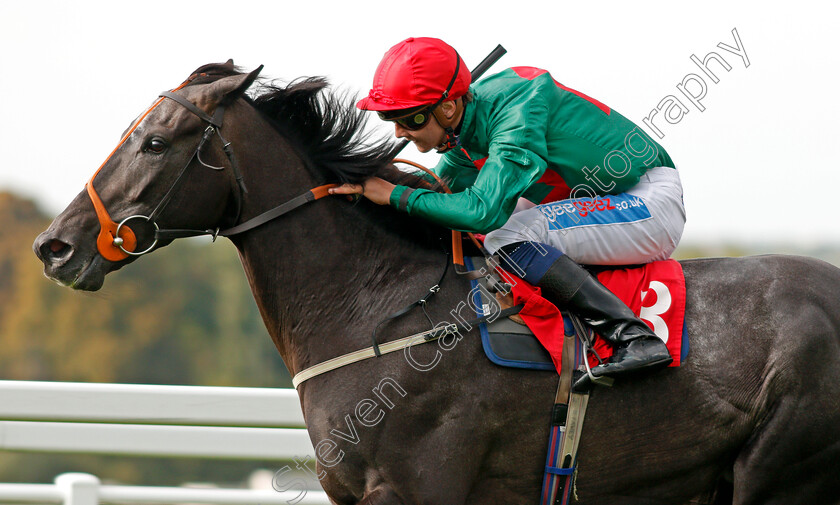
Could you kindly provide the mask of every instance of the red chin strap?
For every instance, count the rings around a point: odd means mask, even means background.
[[[435,108],[432,113],[433,117],[444,130],[446,135],[443,142],[435,148],[438,153],[444,153],[458,146],[458,136],[455,131],[455,123],[461,120],[463,116],[464,107],[463,98],[459,98],[454,101],[456,109],[453,116],[450,120],[444,116],[439,115],[440,107]]]
[[[446,152],[458,146],[458,138],[454,131],[451,127],[446,127],[445,130],[446,136],[443,143],[435,148],[437,153],[441,154]]]

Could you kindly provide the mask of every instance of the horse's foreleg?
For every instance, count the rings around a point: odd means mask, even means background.
[[[403,503],[390,487],[380,487],[366,494],[363,498],[357,505],[403,505]]]

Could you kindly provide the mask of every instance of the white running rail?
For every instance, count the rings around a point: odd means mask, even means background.
[[[121,384],[0,381],[0,450],[61,453],[67,452],[150,456],[290,460],[296,457],[314,457],[314,450],[306,431],[296,391],[288,389],[139,385]],[[206,489],[100,485],[97,477],[88,474],[68,473],[57,477],[54,484],[0,484],[0,502],[62,503],[66,505],[95,505],[99,503],[176,503],[181,502],[219,504],[329,504],[324,492],[286,492],[228,489]]]

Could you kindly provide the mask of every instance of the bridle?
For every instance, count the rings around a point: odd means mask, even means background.
[[[241,215],[244,196],[247,190],[230,142],[223,137],[221,131],[224,113],[224,105],[218,105],[212,117],[181,95],[176,92],[191,82],[191,78],[180,86],[172,90],[160,93],[158,100],[142,115],[123,137],[117,146],[103,163],[86,185],[87,192],[94,206],[101,228],[97,240],[97,249],[105,259],[115,262],[134,256],[141,256],[154,250],[160,240],[206,235],[212,236],[214,241],[217,236],[232,236],[257,227],[302,205],[327,196],[329,189],[338,185],[330,184],[317,187],[247,221],[223,230],[218,227],[214,229],[199,230],[181,229],[160,229],[156,221],[175,193],[193,160],[197,160],[202,165],[217,171],[226,168],[209,165],[201,160],[201,152],[214,134],[219,135],[224,153],[229,161],[236,184],[235,198],[237,210],[233,223],[238,222]],[[168,98],[184,107],[207,124],[202,137],[192,155],[186,162],[173,183],[149,215],[136,214],[126,217],[117,223],[112,220],[93,185],[93,181],[99,172],[145,118],[161,103]],[[143,220],[151,225],[155,230],[153,243],[142,251],[136,251],[137,241],[135,233],[127,223],[133,220]]]
[[[237,209],[234,222],[238,221],[242,206],[243,194],[248,192],[245,185],[230,143],[222,136],[221,129],[224,113],[224,105],[219,105],[211,117],[183,97],[171,91],[164,91],[158,96],[174,100],[208,124],[195,150],[178,174],[175,180],[158,204],[148,216],[140,215],[133,215],[125,218],[117,226],[117,237],[113,242],[122,252],[131,256],[140,256],[151,252],[161,238],[166,238],[174,232],[178,232],[178,236],[187,236],[181,234],[188,230],[160,230],[156,220],[171,200],[193,160],[197,160],[201,165],[214,170],[224,170],[224,167],[218,167],[207,164],[201,158],[201,152],[206,144],[214,134],[218,135],[222,143],[223,149],[230,163],[233,174],[236,181],[238,191],[235,192]],[[120,236],[120,232],[127,222],[141,219],[155,227],[155,237],[153,243],[144,250],[137,252],[127,250]],[[200,230],[200,234],[203,234],[209,230]],[[199,232],[199,230],[189,230],[193,232]],[[218,228],[214,234],[218,233]]]

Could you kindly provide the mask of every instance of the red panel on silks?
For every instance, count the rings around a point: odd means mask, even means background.
[[[632,309],[634,313],[647,323],[666,344],[674,360],[671,366],[679,366],[681,362],[686,291],[682,267],[676,260],[657,261],[635,268],[609,270],[599,274],[598,279]],[[519,314],[549,353],[559,374],[561,370],[563,341],[556,336],[564,334],[563,320],[558,309],[542,297],[538,288],[518,278],[513,288],[514,304],[524,303],[524,307]],[[603,360],[612,355],[613,348],[601,339],[596,337],[593,347]],[[590,366],[599,364],[595,358],[590,357]]]

